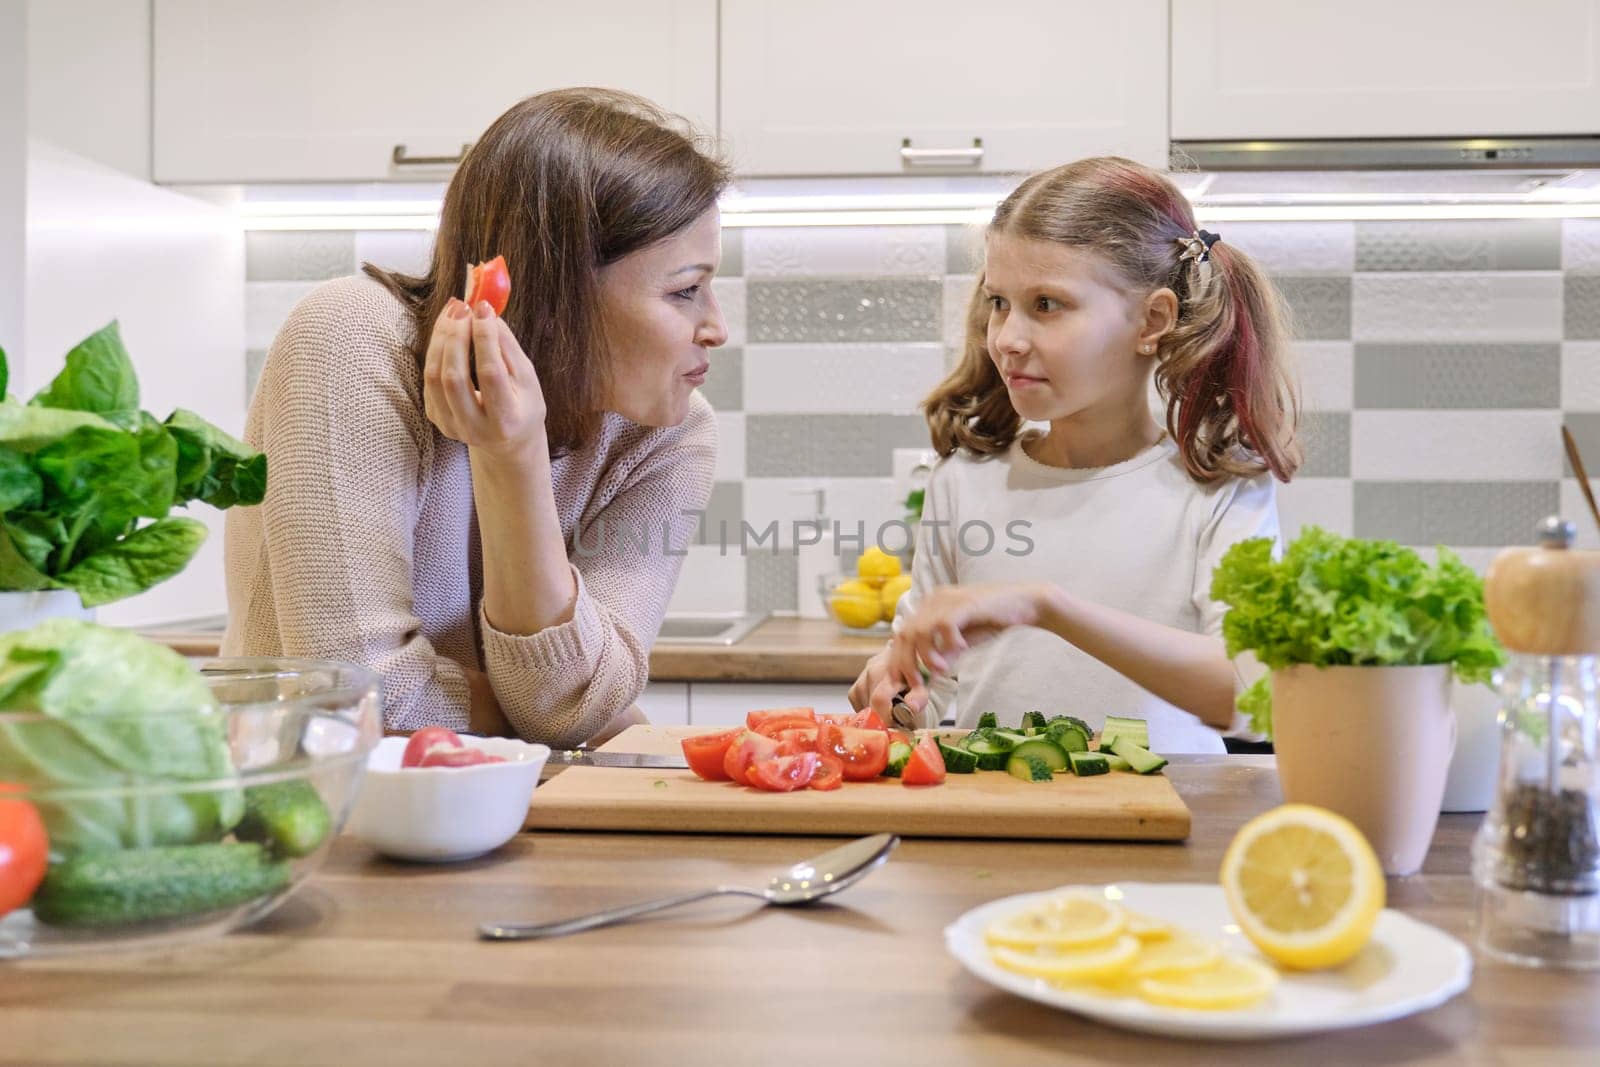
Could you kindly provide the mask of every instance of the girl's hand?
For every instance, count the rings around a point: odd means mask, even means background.
[[[892,707],[895,695],[905,686],[891,670],[890,651],[886,649],[871,658],[861,674],[849,690],[848,698],[853,709],[859,711],[871,706],[885,723],[892,723]],[[929,693],[923,685],[919,684],[908,692],[905,701],[914,711],[920,713],[926,705]]]
[[[926,702],[926,689],[921,680],[917,664],[924,664],[934,676],[950,675],[954,663],[963,652],[994,637],[1007,628],[1040,624],[1048,591],[1036,584],[983,584],[940,588],[918,602],[914,614],[906,619],[891,641],[884,670],[891,695],[904,685],[911,688],[906,700],[920,711],[921,704],[912,702],[913,695]]]
[[[481,300],[475,310],[453,297],[441,314],[430,337],[424,367],[424,407],[428,418],[443,434],[491,457],[512,457],[521,453],[531,445],[544,443],[545,401],[537,373],[507,325]],[[473,371],[478,385],[473,388]]]

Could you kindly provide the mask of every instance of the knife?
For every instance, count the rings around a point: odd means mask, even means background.
[[[645,754],[574,749],[552,751],[541,773],[541,781],[565,769],[577,766],[661,770],[680,770],[689,768],[686,759],[680,754]]]

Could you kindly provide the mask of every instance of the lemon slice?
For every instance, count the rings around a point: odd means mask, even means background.
[[[1174,928],[1166,922],[1135,912],[1124,909],[1126,921],[1126,932],[1147,943],[1165,940],[1172,936]]]
[[[986,941],[992,946],[1002,946],[1026,951],[1042,948],[1066,949],[1108,941],[1122,933],[1126,922],[1125,913],[1117,906],[1084,894],[1063,894],[997,920],[984,930]]]
[[[1221,958],[1222,954],[1217,944],[1185,935],[1142,946],[1140,954],[1129,965],[1128,974],[1134,978],[1201,970],[1215,965]]]
[[[1278,980],[1277,974],[1265,964],[1239,957],[1225,957],[1202,969],[1143,977],[1138,983],[1138,992],[1146,1000],[1160,1005],[1201,1010],[1230,1010],[1252,1006],[1270,995]]]
[[[1105,978],[1122,973],[1139,953],[1140,942],[1130,935],[1122,935],[1109,942],[1074,949],[1022,951],[1002,946],[991,947],[992,959],[1001,967],[1022,974],[1058,982]]]
[[[1328,968],[1347,962],[1364,946],[1385,903],[1385,887],[1380,863],[1362,833],[1347,820],[1331,812],[1310,805],[1287,804],[1260,815],[1241,828],[1224,856],[1220,878],[1230,909],[1246,936],[1267,956],[1285,966],[1303,969]]]

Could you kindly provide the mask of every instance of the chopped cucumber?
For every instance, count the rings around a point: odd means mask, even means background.
[[[1070,723],[1055,721],[1046,730],[1045,737],[1065,752],[1080,751],[1088,751],[1089,734]]]
[[[1003,770],[1012,750],[1016,747],[1016,743],[1008,738],[999,736],[999,732],[991,728],[985,728],[969,734],[965,746],[966,750],[976,756],[978,770]]]
[[[997,717],[994,712],[985,712],[979,715],[977,725],[977,729],[992,728],[998,727]]]
[[[1142,719],[1108,716],[1101,731],[1101,749],[1110,749],[1114,740],[1119,737],[1125,737],[1142,747],[1148,748],[1149,744],[1148,723]]]
[[[940,741],[939,746],[940,753],[944,760],[945,768],[948,773],[961,774],[972,773],[977,769],[979,757],[971,751]]]
[[[1015,748],[1011,754],[1013,758],[1018,756],[1035,757],[1043,760],[1053,772],[1068,770],[1068,754],[1055,744],[1044,738],[1034,738],[1026,741]]]
[[[1030,754],[1012,754],[1004,767],[1010,775],[1024,781],[1035,782],[1053,780],[1054,774],[1051,765],[1039,756]]]
[[[1135,772],[1142,774],[1153,774],[1167,765],[1168,761],[1164,758],[1133,742],[1126,736],[1119,734],[1114,740],[1111,747],[1112,752],[1126,761]]]
[[[1022,717],[1021,726],[1023,731],[1029,735],[1042,732],[1046,726],[1046,718],[1040,711],[1028,711]]]
[[[888,748],[888,762],[882,774],[889,777],[900,777],[913,752],[913,746],[902,741],[892,741]]]
[[[1132,770],[1131,765],[1123,758],[1111,752],[1098,753],[1105,758],[1111,770],[1128,772]]]
[[[1074,752],[1069,755],[1071,769],[1073,773],[1079,776],[1089,776],[1107,774],[1110,769],[1108,758],[1098,753]]]

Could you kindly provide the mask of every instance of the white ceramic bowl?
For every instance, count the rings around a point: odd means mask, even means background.
[[[366,779],[347,828],[351,834],[389,857],[422,862],[453,862],[481,856],[507,842],[522,829],[539,775],[551,752],[547,746],[510,739],[462,737],[464,744],[504,758],[506,762],[462,767],[401,768],[401,761],[408,737],[385,737],[368,758]]]

